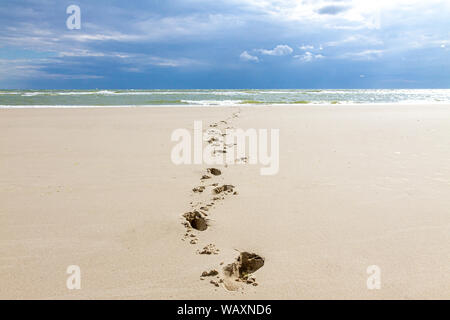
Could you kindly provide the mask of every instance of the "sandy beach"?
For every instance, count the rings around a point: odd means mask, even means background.
[[[450,299],[450,105],[381,105],[313,105],[289,106],[110,108],[72,109],[0,109],[0,299],[421,299]],[[260,176],[260,165],[244,164],[217,167],[222,174],[201,182],[201,177],[208,174],[206,165],[175,165],[171,160],[171,133],[178,128],[192,129],[196,120],[202,120],[205,125],[226,122],[236,128],[280,129],[280,154],[278,175]],[[264,265],[253,274],[257,285],[237,282],[238,290],[226,290],[222,268],[235,261],[240,252],[255,253],[264,259]],[[206,204],[214,196],[210,191],[212,183],[233,185],[235,194],[224,194],[207,209],[208,227],[206,231],[186,230],[184,214],[200,202]],[[68,290],[66,269],[70,264],[81,267],[81,290]],[[381,271],[381,289],[369,291],[367,267],[377,265]],[[217,254],[198,254],[208,244],[213,244]],[[200,278],[202,272],[217,269],[218,276]],[[195,193],[192,188],[207,186],[203,193]]]

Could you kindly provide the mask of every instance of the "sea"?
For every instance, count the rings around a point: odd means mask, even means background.
[[[229,90],[205,89],[194,89],[192,90],[0,90],[0,108],[39,108],[102,107],[141,107],[164,106],[198,106],[271,105],[275,106],[289,104],[305,105],[310,104],[324,105],[331,104],[418,104],[422,103],[433,104],[441,104],[450,103],[450,89],[301,89],[268,89],[264,90],[256,89]]]

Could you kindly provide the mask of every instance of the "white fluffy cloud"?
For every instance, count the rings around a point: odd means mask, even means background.
[[[278,45],[273,49],[269,50],[265,49],[261,49],[257,50],[262,54],[267,55],[277,56],[290,55],[293,51],[293,50],[290,46],[286,45]]]
[[[303,62],[310,62],[314,60],[324,59],[324,56],[320,54],[314,54],[308,51],[301,55],[295,55],[294,58],[297,59],[298,59]]]
[[[258,62],[259,60],[259,58],[250,54],[246,51],[245,51],[241,53],[240,58],[241,60],[246,61],[251,61]]]

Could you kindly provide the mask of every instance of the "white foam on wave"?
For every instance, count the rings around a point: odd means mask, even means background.
[[[51,93],[51,95],[61,95],[65,96],[66,95],[87,95],[104,94],[108,94],[108,91],[77,91],[73,92],[59,92]],[[111,92],[112,94],[112,91]]]
[[[23,93],[22,96],[25,97],[30,97],[40,95],[47,94],[44,92],[25,92],[27,93]]]
[[[211,105],[216,105],[223,106],[239,104],[243,102],[242,100],[181,100],[181,102],[194,105],[206,105],[204,106]]]
[[[116,92],[118,91],[114,91],[102,90],[104,91],[92,92],[89,94],[94,94],[117,95],[213,95],[211,96],[218,95],[223,96],[223,95],[227,96],[246,95],[253,95],[254,93],[234,91],[122,91]]]

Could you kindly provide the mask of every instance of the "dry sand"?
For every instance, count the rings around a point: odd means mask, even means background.
[[[153,108],[0,110],[0,299],[78,299],[82,298],[165,299],[316,299],[386,299],[450,298],[450,106],[423,105],[244,107],[232,123],[236,128],[280,128],[280,172],[273,176],[260,176],[259,165],[238,165],[218,168],[223,173],[213,178],[220,184],[232,184],[239,193],[218,201],[208,212],[209,224],[207,231],[193,231],[199,240],[194,244],[184,238],[183,213],[192,210],[190,203],[211,196],[208,189],[200,195],[192,191],[206,172],[207,165],[174,165],[170,159],[172,131],[177,128],[192,129],[194,120],[203,120],[205,125],[229,118],[238,108]],[[237,250],[253,252],[265,258],[265,265],[254,273],[258,286],[244,285],[236,292],[211,285],[209,276],[200,281],[201,272],[217,269],[222,277],[222,268],[236,259]],[[79,264],[82,274],[82,290],[66,289],[66,267]],[[381,290],[368,290],[366,270],[371,264],[381,267]],[[210,243],[221,251],[210,255],[196,253]]]

